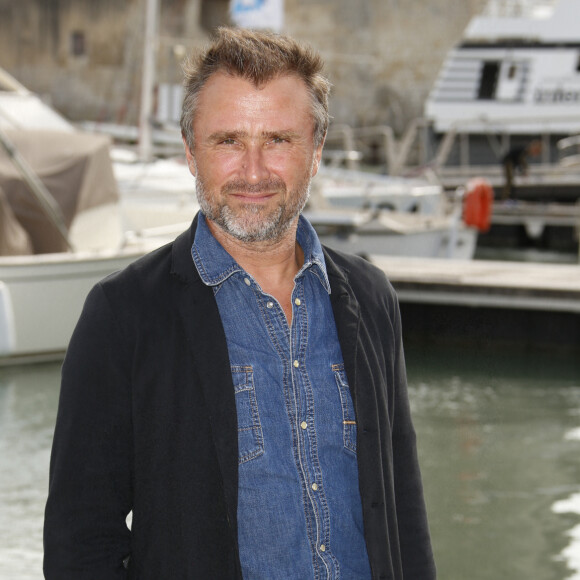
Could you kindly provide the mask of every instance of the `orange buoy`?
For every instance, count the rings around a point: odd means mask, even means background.
[[[463,199],[463,220],[466,225],[475,227],[481,232],[486,232],[490,229],[493,203],[493,189],[490,183],[486,180],[482,178],[475,178],[468,181]]]

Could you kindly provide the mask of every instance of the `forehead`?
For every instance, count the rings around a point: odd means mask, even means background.
[[[271,129],[275,125],[291,124],[297,128],[303,125],[310,127],[313,123],[310,95],[305,82],[296,75],[282,75],[258,86],[244,78],[220,72],[215,74],[209,79],[200,92],[193,126],[198,130],[209,125],[219,125],[223,130],[241,124],[268,125]]]

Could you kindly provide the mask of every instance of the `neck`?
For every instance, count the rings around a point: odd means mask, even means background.
[[[297,219],[279,239],[254,242],[243,242],[227,233],[209,219],[207,220],[208,226],[213,235],[242,268],[254,277],[265,292],[269,286],[277,281],[289,280],[293,282],[294,277],[303,265],[304,257],[302,250],[296,241]]]

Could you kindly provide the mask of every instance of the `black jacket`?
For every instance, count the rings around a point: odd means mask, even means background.
[[[235,400],[225,337],[213,292],[201,282],[190,253],[197,220],[191,228],[174,241],[100,283],[91,291],[69,346],[63,368],[62,387],[51,461],[50,486],[45,519],[45,576],[50,580],[101,580],[135,578],[142,580],[241,579],[237,540],[237,426]],[[398,305],[394,292],[382,272],[361,259],[325,249],[333,310],[357,417],[359,479],[367,549],[374,579],[432,580],[435,576],[413,430],[409,411]],[[133,511],[132,533],[127,529],[125,519]]]

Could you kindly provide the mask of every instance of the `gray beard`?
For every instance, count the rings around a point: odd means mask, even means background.
[[[215,201],[207,190],[203,181],[198,174],[196,181],[196,192],[201,211],[206,217],[212,221],[226,233],[238,240],[245,243],[252,242],[275,241],[280,240],[304,208],[309,198],[310,192],[310,177],[305,178],[298,186],[286,199],[285,203],[281,203],[273,210],[254,204],[241,205],[235,213],[226,203]],[[286,189],[284,182],[277,179],[273,179],[254,185],[238,180],[228,183],[222,189],[222,194],[232,191],[252,193],[280,191],[285,193]]]

